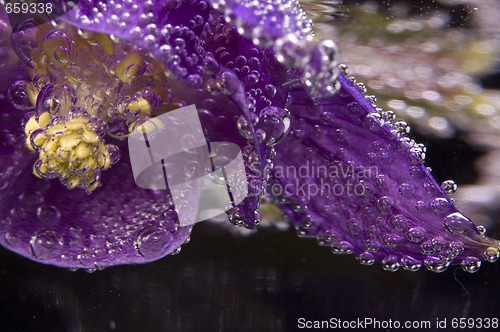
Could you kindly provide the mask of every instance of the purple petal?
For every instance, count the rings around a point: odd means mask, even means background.
[[[107,174],[103,175],[102,188],[88,196],[76,190],[68,191],[57,182],[36,179],[31,173],[35,155],[27,151],[20,124],[23,113],[9,109],[10,121],[2,123],[3,129],[15,131],[15,135],[2,151],[7,156],[4,174],[8,182],[2,192],[1,209],[3,223],[1,229],[2,245],[28,258],[49,264],[76,268],[81,267],[90,268],[131,263],[141,263],[155,260],[175,251],[189,237],[190,227],[179,227],[169,195],[137,188],[127,163],[127,156]],[[224,22],[223,15],[199,4],[183,5],[167,16],[157,15],[159,28],[167,27],[170,34],[164,44],[175,50],[184,40],[183,50],[191,52],[190,57],[182,52],[181,65],[159,52],[162,48],[158,45],[143,45],[163,60],[167,67],[182,79],[172,86],[175,96],[196,104],[208,139],[212,141],[227,141],[237,143],[243,150],[250,179],[250,196],[239,206],[227,213],[233,223],[251,228],[260,217],[256,211],[267,157],[272,151],[271,145],[282,135],[284,110],[275,106],[285,104],[284,93],[271,84],[271,79],[263,73],[263,68],[277,68],[272,72],[275,77],[284,78],[286,71],[274,59],[237,34],[234,27]],[[253,113],[266,107],[270,108],[266,116],[273,120],[263,124],[263,129],[257,130],[253,124],[259,120]],[[124,40],[135,36],[117,33],[108,25],[95,25],[92,30],[113,33]],[[195,14],[203,15],[199,28],[184,26],[186,16],[196,19]],[[87,28],[83,16],[74,15],[75,25]],[[140,23],[145,9],[141,8],[134,20]],[[158,10],[173,11],[168,6]],[[221,91],[206,92],[214,87]],[[83,11],[93,6],[87,7],[82,3]],[[146,29],[152,29],[148,20]],[[121,143],[121,152],[127,148]],[[264,130],[270,132],[266,139]],[[204,85],[204,90],[195,89]]]
[[[79,190],[69,191],[59,183],[36,178],[31,172],[36,156],[25,147],[25,139],[20,125],[22,114],[5,103],[0,103],[2,111],[0,162],[0,243],[6,248],[33,260],[52,265],[75,268],[93,268],[121,264],[143,263],[156,260],[175,251],[188,239],[192,227],[179,227],[169,196],[162,192],[140,189],[134,183],[129,165],[123,161],[117,164],[112,174],[103,180],[104,190],[98,190],[90,196]]]
[[[123,3],[120,10],[102,1],[80,1],[78,6],[61,19],[78,27],[113,35],[118,38],[130,41],[150,51],[175,75],[188,86],[177,90],[179,97],[196,104],[197,108],[206,109],[210,115],[201,119],[204,126],[213,130],[208,134],[214,140],[234,142],[241,147],[247,162],[247,171],[250,181],[250,197],[229,213],[230,221],[252,229],[260,217],[256,211],[259,205],[258,199],[263,187],[262,180],[266,170],[266,161],[272,153],[272,146],[283,133],[282,117],[286,114],[282,108],[285,104],[286,90],[278,88],[287,78],[287,69],[277,62],[271,52],[265,52],[240,35],[230,19],[231,8],[242,15],[238,22],[248,21],[251,26],[255,26],[257,16],[248,8],[237,2],[228,3],[224,14],[214,9],[206,1],[149,1],[142,3]],[[306,34],[310,27],[299,27],[301,13],[296,5],[280,9],[277,13],[296,16],[289,26],[274,30],[272,39],[280,37],[285,33]],[[272,115],[273,121],[269,121],[260,128],[254,126],[258,121],[258,114],[267,107],[277,107],[281,115]],[[195,90],[203,87],[204,92]],[[223,10],[220,3],[216,7]],[[216,99],[213,94],[220,95]]]
[[[341,90],[333,97],[315,100],[310,98],[301,90],[291,91],[291,101],[288,107],[291,113],[291,126],[289,135],[277,147],[277,156],[269,188],[271,193],[278,196],[284,212],[290,216],[298,231],[299,235],[316,238],[322,245],[331,246],[334,253],[355,255],[363,264],[371,264],[375,261],[382,262],[386,270],[396,270],[401,266],[409,270],[414,270],[425,264],[430,270],[441,272],[451,263],[459,263],[471,273],[478,269],[481,260],[487,259],[494,262],[498,257],[498,241],[485,237],[472,222],[459,212],[430,174],[421,161],[423,150],[414,141],[404,138],[407,126],[403,123],[391,123],[391,114],[375,109],[357,88],[341,75]]]

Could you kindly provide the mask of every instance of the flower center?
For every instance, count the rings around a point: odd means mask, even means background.
[[[18,81],[11,86],[8,93],[11,103],[20,110],[27,111],[24,127],[27,147],[40,155],[34,165],[33,172],[37,177],[49,179],[58,178],[68,189],[81,188],[91,192],[100,186],[101,173],[119,160],[120,150],[115,144],[106,144],[105,138],[124,139],[140,126],[144,132],[155,123],[153,117],[182,106],[184,102],[172,98],[163,65],[143,50],[135,46],[117,41],[106,35],[78,30],[68,26],[61,26],[56,30],[47,24],[14,34],[13,42],[25,46],[16,47],[18,55],[25,62],[31,81]]]

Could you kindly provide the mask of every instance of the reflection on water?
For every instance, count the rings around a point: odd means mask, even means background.
[[[314,241],[298,239],[293,232],[277,233],[261,230],[255,235],[243,238],[227,237],[227,234],[216,234],[211,226],[202,222],[195,230],[190,244],[185,246],[179,255],[145,265],[113,267],[90,274],[81,271],[73,272],[38,264],[1,250],[0,319],[3,331],[235,331],[297,331],[297,321],[301,317],[311,320],[327,320],[333,317],[345,320],[369,317],[385,320],[432,320],[456,317],[495,317],[498,313],[498,287],[494,284],[500,272],[500,264],[484,264],[476,274],[468,274],[459,267],[440,274],[431,273],[424,269],[414,273],[403,271],[392,273],[384,272],[379,265],[368,267],[360,265],[353,257],[332,255],[328,249],[317,246]]]

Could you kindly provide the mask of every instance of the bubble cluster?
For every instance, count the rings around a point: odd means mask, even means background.
[[[295,173],[288,171],[289,177],[284,177],[278,171],[273,172],[268,188],[279,186],[288,188],[288,192],[277,199],[280,205],[295,223],[299,237],[315,237],[320,244],[330,246],[334,253],[349,253],[355,256],[361,264],[370,265],[376,261],[381,262],[385,271],[397,271],[400,267],[413,272],[424,266],[433,272],[443,272],[450,264],[461,264],[466,272],[476,272],[481,260],[494,261],[498,258],[497,242],[486,237],[483,232],[457,210],[447,196],[457,189],[453,181],[447,181],[439,186],[422,163],[427,148],[408,137],[408,124],[396,120],[394,113],[378,108],[375,104],[375,98],[365,95],[366,90],[353,79],[340,77],[342,88],[325,102],[309,103],[297,94],[291,93],[291,103],[287,106],[291,115],[290,138],[275,148],[283,157],[275,161],[275,168],[287,170],[294,169],[302,171]],[[302,209],[294,208],[299,201]],[[323,171],[318,165],[328,165]],[[304,227],[304,217],[309,227]]]
[[[262,48],[266,48],[272,45],[276,39],[292,31],[293,35],[300,39],[313,36],[312,26],[312,22],[307,15],[297,0],[270,0],[258,1],[246,0],[242,1],[236,0],[212,0],[211,3],[214,8],[224,13],[225,20],[234,25],[239,33],[250,40],[256,45]]]

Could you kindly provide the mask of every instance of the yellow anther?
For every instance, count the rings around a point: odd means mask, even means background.
[[[43,150],[47,153],[52,152],[56,152],[59,146],[58,144],[51,140],[47,140],[43,146],[42,147]]]
[[[41,178],[41,175],[39,174],[40,171],[40,173],[44,174],[48,173],[48,170],[45,164],[41,164],[41,166],[39,168],[39,172],[36,169],[37,164],[40,160],[39,158],[33,167],[33,174],[38,177]]]
[[[145,135],[153,133],[156,131],[160,131],[163,130],[164,126],[163,122],[158,118],[152,118],[145,121],[140,119],[140,123],[134,123],[129,126],[129,130],[135,132],[135,134],[141,135]]]
[[[106,159],[105,155],[101,154],[100,153],[97,157],[96,155],[96,162],[99,167],[104,168],[105,162],[106,164]]]
[[[88,143],[92,144],[96,144],[99,143],[99,136],[93,132],[87,129],[83,131],[82,135],[84,136]]]
[[[89,192],[94,190],[99,186],[97,173],[110,167],[111,163],[109,151],[96,133],[86,128],[89,118],[75,118],[49,126],[51,118],[49,113],[42,113],[37,121],[35,116],[29,119],[25,128],[27,139],[26,144],[31,149],[38,147],[39,158],[33,169],[33,173],[38,177],[43,178],[47,175],[60,177],[69,189],[77,187],[85,188]],[[33,132],[38,129],[44,129],[34,136]]]
[[[66,131],[66,136],[60,139],[58,143],[61,147],[68,149],[73,149],[78,143],[77,139],[80,135],[77,133],[72,132],[70,131]]]
[[[146,99],[142,98],[138,98],[137,101],[133,101],[128,105],[128,109],[132,111],[133,112],[140,111],[140,115],[146,115],[150,113],[151,109],[151,107],[149,103]]]
[[[105,54],[106,54],[109,56],[113,55],[115,50],[114,44],[108,35],[102,34],[96,34],[96,35]]]
[[[88,121],[90,119],[82,118],[75,118],[66,122],[65,127],[70,130],[81,130],[86,127],[84,126]]]
[[[95,170],[98,166],[97,161],[96,163],[96,158],[89,156],[87,156],[85,160],[85,164],[88,166],[89,170]]]
[[[39,147],[43,145],[47,139],[47,136],[44,134],[39,134],[37,135],[31,139],[31,142],[35,144],[35,145]]]
[[[36,116],[32,116],[27,122],[25,126],[25,132],[26,136],[28,136],[34,131],[40,128],[44,128],[49,124],[51,120],[50,115],[47,111],[41,115],[40,116],[38,120],[36,120]]]
[[[74,150],[75,151],[75,155],[77,158],[84,159],[88,157],[91,154],[92,150],[89,144],[81,143],[79,144],[78,144]]]
[[[26,85],[27,89],[26,88],[26,93],[30,102],[33,106],[36,106],[36,101],[38,97],[39,92],[34,86],[32,83],[28,82]]]
[[[118,78],[122,81],[126,83],[130,83],[135,77],[143,65],[143,59],[141,55],[136,53],[134,53],[127,56],[123,59],[121,61],[116,68],[116,74]]]
[[[92,192],[99,187],[100,183],[96,181],[95,183],[88,188],[87,187],[87,192],[90,192],[88,193]]]
[[[491,256],[495,256],[499,254],[499,249],[495,247],[489,247],[486,249],[486,253],[487,253]]]
[[[50,114],[47,112],[43,112],[39,117],[38,123],[40,128],[44,128],[48,126],[49,123],[50,125],[51,119],[52,121]]]
[[[50,172],[54,173],[58,172],[61,168],[61,164],[54,159],[52,159],[47,162],[47,167],[50,171]]]
[[[69,176],[66,181],[68,185],[68,189],[73,189],[78,185],[80,181],[78,177],[76,176]]]
[[[91,49],[91,45],[83,38],[77,33],[77,29],[73,27],[73,37],[75,42],[78,47],[82,48]]]
[[[70,149],[62,148],[62,147],[57,150],[57,155],[61,161],[67,161],[70,159],[71,155],[71,151]]]
[[[135,112],[139,110],[140,108],[139,103],[136,101],[131,101],[133,102],[129,103],[128,108],[130,111]]]
[[[26,122],[25,129],[25,135],[28,137],[35,130],[40,128],[38,123],[36,120],[35,116],[33,116]]]

